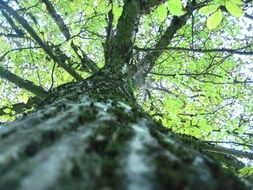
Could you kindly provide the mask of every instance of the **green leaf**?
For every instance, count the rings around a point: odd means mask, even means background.
[[[247,166],[239,170],[239,176],[244,177],[249,176],[253,174],[253,167]]]
[[[243,11],[240,6],[239,7],[236,3],[229,1],[231,2],[226,2],[225,6],[228,11],[232,16],[236,17],[240,17],[244,15]]]
[[[243,1],[241,0],[230,0],[231,3],[238,5],[242,5],[243,3]],[[226,2],[227,2],[227,1],[226,0]]]
[[[209,6],[202,7],[199,11],[200,14],[204,15],[208,15],[213,13],[218,9],[219,5],[207,5]]]
[[[221,23],[222,19],[222,13],[220,9],[219,9],[211,15],[207,20],[207,26],[209,30],[213,30],[214,29]]]
[[[9,108],[5,108],[3,111],[7,114],[11,113],[12,110]]]
[[[113,5],[113,9],[114,21],[115,23],[113,24],[117,25],[119,17],[121,16],[123,10],[124,9],[117,4],[119,3],[114,2]]]
[[[182,2],[181,0],[169,0],[168,4],[168,8],[171,13],[172,14],[177,16],[181,16],[181,15],[185,14],[185,10],[184,12]]]
[[[167,15],[167,8],[165,4],[160,5],[157,9],[158,15],[160,21],[164,21],[166,19]]]
[[[105,1],[100,1],[99,5],[97,6],[96,11],[101,12],[108,12],[110,8],[107,4],[107,2]],[[95,7],[94,4],[93,6]]]

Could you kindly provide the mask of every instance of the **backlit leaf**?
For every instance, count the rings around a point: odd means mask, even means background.
[[[213,30],[214,29],[221,23],[222,19],[222,13],[220,9],[219,9],[211,15],[207,20],[207,26],[209,30]]]
[[[232,2],[226,2],[225,6],[228,11],[232,16],[236,17],[240,17],[244,15],[243,11],[242,11],[241,7],[236,4]]]
[[[207,5],[209,6],[202,7],[199,11],[199,13],[203,15],[207,15],[211,14],[216,11],[219,6],[217,5]]]
[[[169,0],[168,4],[168,8],[171,13],[172,14],[177,16],[181,16],[181,15],[185,14],[185,10],[184,12],[182,2],[181,0]]]
[[[239,170],[239,175],[243,177],[252,175],[253,173],[253,167],[246,166],[248,167],[245,167]]]
[[[166,19],[167,15],[167,8],[165,4],[160,5],[158,8],[157,8],[159,20],[162,21],[164,21]]]

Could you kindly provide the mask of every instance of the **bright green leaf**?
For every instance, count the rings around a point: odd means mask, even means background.
[[[167,8],[165,4],[160,5],[157,9],[158,15],[160,21],[164,21],[166,19],[167,15]]]
[[[192,119],[192,125],[197,125],[198,123],[198,118],[194,117]]]
[[[15,119],[15,116],[5,115],[1,115],[0,117],[0,121],[11,121]]]
[[[99,5],[97,7],[97,11],[100,12],[108,12],[110,8],[107,4],[107,2],[105,1],[100,1]]]
[[[181,0],[169,0],[168,4],[168,8],[171,13],[172,14],[177,16],[181,16],[181,15],[185,14],[185,10],[184,12],[182,2]]]
[[[209,30],[213,30],[214,29],[221,23],[222,19],[222,13],[220,9],[219,9],[211,15],[207,20],[207,26]]]
[[[18,95],[19,100],[25,103],[27,103],[29,99],[29,94],[25,93],[21,93],[23,94]]]
[[[247,167],[249,166],[245,167],[239,170],[239,174],[242,178],[243,177],[249,176],[253,174],[253,167]]]
[[[226,8],[231,15],[235,17],[240,17],[244,15],[243,11],[242,11],[241,7],[236,4],[232,2],[226,2],[226,5],[225,3]]]
[[[113,14],[116,20],[117,19],[118,19],[122,13],[122,9],[123,11],[122,7],[119,6],[118,3],[113,3]]]
[[[5,108],[3,111],[7,114],[11,113],[12,110],[9,108]]]
[[[121,15],[123,10],[122,7],[119,6],[118,3],[114,2],[116,3],[113,3],[113,10],[114,20],[116,20],[117,21]],[[116,21],[115,26],[117,23]]]
[[[199,11],[200,14],[204,15],[208,15],[213,13],[217,10],[219,6],[217,5],[207,5],[209,6],[202,7]]]
[[[243,1],[241,0],[231,0],[228,2],[238,5],[242,5]]]

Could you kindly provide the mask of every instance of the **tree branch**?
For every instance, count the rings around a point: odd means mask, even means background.
[[[68,28],[61,17],[56,11],[54,8],[54,7],[50,1],[48,0],[42,0],[42,1],[46,6],[47,11],[49,14],[53,19],[62,33],[64,35],[65,39],[69,39],[71,37],[70,32]]]
[[[112,45],[110,59],[111,60],[108,64],[109,67],[113,68],[113,70],[117,72],[120,71],[124,64],[128,64],[132,56],[132,49],[137,29],[140,16],[140,1],[133,1],[127,0],[124,5],[122,14],[120,18],[119,19],[117,27],[117,32],[112,41]]]
[[[205,6],[206,3],[210,1],[211,0],[206,0],[206,1],[196,4],[196,1],[188,2],[188,3],[185,9],[186,9],[186,13],[180,17],[174,16],[173,17],[169,27],[168,27],[163,35],[157,43],[154,49],[164,48],[168,46],[173,38],[177,31],[183,27],[186,23],[186,22],[193,12],[195,10],[199,9],[204,6]],[[135,81],[137,85],[137,86],[141,86],[144,82],[145,78],[150,71],[151,71],[155,64],[155,62],[158,58],[163,52],[164,51],[159,51],[161,52],[150,52],[142,59],[140,64],[137,69],[137,70],[134,74]],[[156,1],[156,6],[159,2],[163,2],[161,1]]]
[[[111,44],[114,34],[113,27],[113,22],[114,18],[113,11],[113,1],[111,0],[109,1],[109,5],[111,6],[111,8],[108,12],[106,20],[107,24],[106,31],[106,39],[104,45],[103,43],[104,50],[104,54],[105,62],[106,66],[110,61]]]
[[[233,155],[239,157],[247,158],[252,160],[253,158],[253,154],[250,152],[243,151],[234,149],[227,148],[215,145],[210,144],[206,144],[202,143],[201,145],[201,149],[202,151],[213,152],[221,154],[226,154]]]
[[[16,48],[6,51],[8,52],[2,53],[4,54],[0,57],[0,61],[1,61],[10,53],[14,51],[18,51],[30,49],[30,50],[33,49],[39,49],[42,47],[38,46],[33,46],[35,47],[26,47]]]
[[[81,48],[80,46],[75,45],[73,41],[71,42],[71,46],[78,57],[81,61],[82,66],[86,69],[87,68],[93,73],[95,73],[99,71],[100,70],[98,66],[97,67],[96,63],[91,60]],[[81,52],[81,56],[79,53],[77,52]]]
[[[253,148],[253,145],[245,143],[241,143],[232,141],[203,141],[207,143],[222,144],[232,144],[234,147],[234,145],[237,146],[243,146],[251,148]]]
[[[218,49],[195,49],[179,47],[173,47],[155,48],[141,48],[135,47],[134,49],[139,51],[152,52],[157,52],[161,51],[164,52],[164,50],[170,50],[181,51],[185,51],[201,53],[215,53],[213,52],[220,53],[227,53],[231,54],[246,55],[253,55],[253,51],[238,51],[238,50],[246,48],[246,47],[235,49],[222,48]]]
[[[179,137],[180,139],[181,140],[186,143],[190,143],[195,147],[201,150],[202,151],[207,152],[211,152],[219,154],[226,154],[233,155],[237,157],[247,158],[252,160],[253,158],[253,154],[250,152],[228,148],[212,144],[206,141],[203,141],[195,137],[194,136],[181,134]]]
[[[190,13],[189,12],[184,15],[179,17],[175,16],[173,16],[170,26],[168,27],[163,35],[157,43],[154,49],[159,49],[166,48],[169,44],[178,30],[183,27],[186,23],[186,22],[190,15]],[[160,55],[164,52],[164,50],[162,51],[152,51],[146,54],[146,55],[141,61],[140,65],[139,65],[136,73],[135,74],[136,85],[140,86],[144,83],[144,79],[150,71],[151,71],[155,64],[155,62]]]
[[[117,32],[112,41],[111,53],[110,57],[111,61],[107,64],[116,72],[123,71],[123,68],[127,63],[129,67],[130,65],[130,61],[133,55],[133,46],[138,28],[139,22],[139,21],[141,14],[149,13],[151,9],[152,8],[165,1],[163,0],[125,0],[124,3],[122,15],[120,16],[116,30]]]
[[[18,28],[18,27],[14,22],[10,16],[4,11],[2,9],[1,13],[2,11],[2,14],[5,18],[11,27],[15,32],[16,33],[16,37],[24,37],[24,34],[22,30]]]
[[[32,97],[31,99],[30,97],[27,103],[19,103],[9,106],[5,106],[1,108],[0,109],[0,116],[5,115],[13,115],[5,112],[6,109],[9,109],[15,112],[14,115],[23,113],[25,111],[29,109],[30,109],[36,105],[40,100],[38,97]]]
[[[248,14],[245,14],[244,16],[249,19],[253,20],[253,16]]]
[[[0,7],[1,7],[12,15],[15,19],[32,37],[42,48],[48,55],[52,60],[53,60],[66,71],[78,81],[80,81],[84,79],[72,68],[65,63],[60,60],[57,56],[49,47],[39,36],[35,31],[28,23],[23,17],[22,17],[6,3],[4,1],[0,0]]]
[[[32,83],[31,81],[25,80],[22,78],[14,74],[7,70],[2,67],[0,67],[0,77],[5,79],[16,85],[21,88],[25,89],[30,92],[34,94],[40,98],[45,98],[47,95],[47,93],[43,88]]]
[[[70,40],[71,36],[70,32],[68,28],[61,17],[56,11],[54,7],[50,1],[48,0],[42,0],[42,1],[46,6],[46,8],[49,14],[53,19],[64,36],[66,40]],[[75,45],[73,41],[71,42],[71,46],[76,54],[81,61],[83,66],[85,67],[86,66],[91,72],[95,73],[99,71],[99,69],[96,64],[97,63],[93,62],[81,48],[81,47]],[[79,49],[82,55],[78,54],[78,53]]]

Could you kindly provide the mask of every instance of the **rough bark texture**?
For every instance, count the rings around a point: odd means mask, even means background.
[[[62,86],[45,100],[36,111],[14,122],[0,128],[0,190],[33,190],[106,189],[126,189],[133,190],[166,189],[202,190],[223,189],[249,189],[234,176],[209,158],[200,153],[181,141],[182,137],[172,133],[153,121],[139,109],[129,88],[122,80],[105,71],[100,72],[84,82]]]

